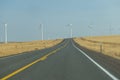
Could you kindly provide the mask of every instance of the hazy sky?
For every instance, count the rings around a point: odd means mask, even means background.
[[[120,0],[0,0],[0,39],[2,36],[2,40],[4,40],[4,23],[7,23],[8,25],[8,40],[11,41],[26,41],[37,40],[41,39],[40,24],[43,24],[44,26],[44,33],[45,39],[53,39],[57,38],[70,37],[70,29],[67,25],[72,23],[73,35],[75,37],[95,35],[103,35],[116,34],[120,34]],[[90,26],[91,28],[87,27]],[[110,27],[111,25],[111,29]]]

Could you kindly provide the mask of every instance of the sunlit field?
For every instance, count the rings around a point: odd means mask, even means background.
[[[24,42],[12,43],[4,44],[0,44],[0,56],[6,56],[10,55],[17,54],[24,52],[30,51],[43,49],[51,47],[56,45],[60,43],[61,41],[62,43],[62,39],[59,39],[55,40],[48,40],[38,41]]]
[[[105,36],[95,37],[91,37],[77,38],[74,39],[75,41],[76,42],[80,45],[89,49],[99,52],[104,54],[115,58],[120,59],[120,36],[119,35],[117,36]]]

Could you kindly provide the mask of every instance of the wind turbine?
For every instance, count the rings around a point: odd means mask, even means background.
[[[40,24],[41,32],[41,36],[43,41],[44,40],[44,36],[43,29],[43,24]]]
[[[8,43],[7,32],[7,24],[5,22],[5,43],[7,44]]]
[[[68,27],[70,27],[70,36],[72,39],[73,35],[72,24],[68,24]]]

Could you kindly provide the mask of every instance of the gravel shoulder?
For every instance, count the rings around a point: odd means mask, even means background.
[[[120,79],[120,60],[116,59],[111,57],[98,52],[88,49],[76,43],[75,44],[76,46],[82,50],[93,59],[102,66],[106,69],[111,73]]]

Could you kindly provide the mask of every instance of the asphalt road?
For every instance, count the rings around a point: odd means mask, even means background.
[[[51,48],[46,49],[42,50],[38,50],[30,52],[26,52],[22,54],[18,55],[11,56],[7,57],[0,58],[0,80],[120,80],[107,71],[102,67],[83,52],[76,47],[75,46],[71,39],[66,39],[60,44]]]

